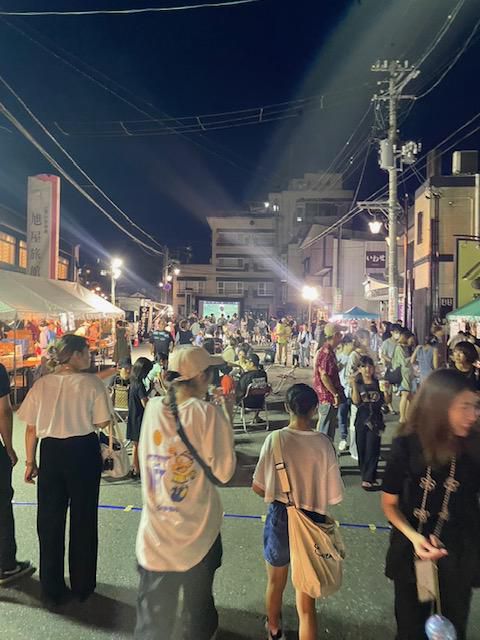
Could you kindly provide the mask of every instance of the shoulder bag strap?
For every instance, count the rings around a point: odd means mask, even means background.
[[[286,466],[283,460],[283,455],[281,443],[281,434],[279,430],[273,432],[272,436],[273,454],[276,472],[278,473],[281,489],[287,495],[289,502],[295,504],[297,506],[294,501],[291,487]]]
[[[200,456],[188,438],[186,434],[183,426],[178,415],[177,414],[176,421],[177,433],[189,452],[202,469],[210,482],[217,486],[225,486],[226,483],[221,482],[213,473],[211,469],[204,461]]]

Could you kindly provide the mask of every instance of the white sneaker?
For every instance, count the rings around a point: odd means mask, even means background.
[[[347,442],[345,439],[341,439],[339,443],[339,447],[338,447],[340,452],[344,452],[347,448]]]

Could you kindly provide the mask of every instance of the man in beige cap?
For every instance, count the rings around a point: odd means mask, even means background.
[[[221,357],[210,355],[203,347],[185,346],[171,353],[166,379],[170,384],[167,397],[151,399],[146,406],[139,445],[139,457],[142,482],[143,509],[137,537],[136,552],[140,576],[135,640],[170,640],[175,626],[180,591],[183,590],[183,611],[182,618],[184,637],[210,640],[218,628],[218,615],[211,590],[216,570],[221,564],[222,548],[220,531],[223,520],[223,511],[220,496],[214,484],[228,483],[236,467],[232,427],[226,411],[204,400],[212,378],[212,368],[225,363]]]
[[[338,406],[345,401],[344,391],[340,381],[339,372],[336,355],[336,350],[342,339],[342,327],[333,323],[327,323],[324,328],[325,342],[315,356],[313,386],[319,398],[318,419],[317,429],[328,436],[333,442],[338,423]]]

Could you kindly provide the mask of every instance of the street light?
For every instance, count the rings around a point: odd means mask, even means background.
[[[381,229],[382,229],[383,225],[382,221],[379,220],[375,218],[375,219],[369,222],[369,227],[372,234],[376,234],[380,233]]]
[[[311,286],[305,285],[302,290],[302,296],[308,303],[308,326],[310,330],[311,325],[312,313],[312,303],[318,299],[318,292],[316,288]]]
[[[171,282],[173,280],[173,276],[170,274],[169,273],[166,277],[167,282]]]
[[[178,276],[180,274],[180,270],[177,266],[177,268],[175,268],[173,272],[175,276]]]
[[[116,294],[116,281],[121,277],[122,273],[120,268],[123,264],[122,260],[118,258],[113,258],[111,262],[110,268],[111,282],[111,304],[115,306],[116,300],[115,301]],[[115,343],[116,336],[116,321],[114,317],[112,320],[112,336]]]

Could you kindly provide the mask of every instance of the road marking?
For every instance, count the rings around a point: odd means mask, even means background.
[[[338,526],[342,528],[363,529],[367,529],[374,533],[378,531],[383,532],[390,532],[392,528],[388,525],[370,523],[351,523],[335,521]],[[119,505],[99,504],[98,509],[115,511],[132,512],[141,512],[143,508],[132,505]],[[266,515],[240,514],[224,513],[224,518],[233,519],[254,520],[258,520],[264,523],[266,520]],[[12,501],[13,506],[18,507],[37,507],[37,502],[20,502]]]

